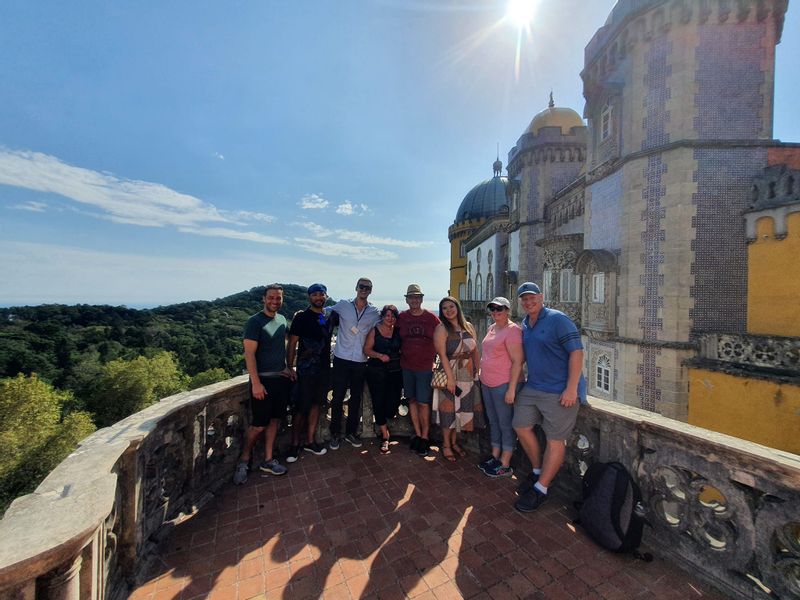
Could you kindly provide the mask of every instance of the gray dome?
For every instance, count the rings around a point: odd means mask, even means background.
[[[508,209],[508,201],[506,195],[508,184],[508,178],[498,175],[473,187],[464,198],[457,212],[455,223],[461,222],[472,219],[488,218]]]

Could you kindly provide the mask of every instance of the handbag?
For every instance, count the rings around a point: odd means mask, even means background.
[[[433,370],[433,374],[431,382],[431,387],[434,389],[438,389],[442,390],[447,389],[447,376],[445,371],[437,355],[436,363]]]

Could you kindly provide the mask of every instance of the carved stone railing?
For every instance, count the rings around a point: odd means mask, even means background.
[[[794,337],[763,336],[744,334],[720,334],[705,334],[701,340],[701,356],[706,359],[737,364],[745,364],[757,367],[795,372],[800,372],[800,338]]]
[[[210,498],[216,489],[230,481],[246,421],[247,377],[241,377],[173,396],[87,438],[32,494],[15,500],[0,523],[0,599],[122,599],[146,570],[161,541],[175,525]],[[621,404],[590,398],[591,406],[583,407],[557,487],[577,499],[580,486],[579,474],[593,461],[615,460],[625,464],[641,486],[652,529],[646,529],[645,544],[736,598],[767,598],[766,587],[781,600],[800,597],[800,457],[685,424]],[[478,453],[488,449],[484,433],[463,435],[464,445]],[[394,435],[408,431],[408,418],[389,424]],[[369,395],[364,391],[364,423],[370,422]],[[364,425],[364,435],[369,437],[372,428]]]
[[[569,446],[565,480],[570,483],[576,498],[579,493],[579,475],[594,461],[619,461],[627,466],[641,488],[651,528],[645,528],[645,544],[735,598],[779,598],[783,600],[800,597],[800,456],[772,449],[669,419],[656,414],[616,403],[590,398],[591,407],[582,407],[577,427]]]
[[[245,422],[246,377],[239,378],[172,396],[86,438],[74,452],[49,474],[36,491],[13,502],[0,523],[0,599],[114,599],[127,597],[130,587],[158,549],[158,544],[171,527],[211,497],[213,491],[231,479]]]

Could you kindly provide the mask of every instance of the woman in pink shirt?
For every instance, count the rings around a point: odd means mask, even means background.
[[[509,300],[503,297],[496,297],[486,305],[493,320],[483,341],[480,366],[480,376],[483,399],[489,423],[492,449],[492,456],[480,464],[479,468],[489,477],[510,477],[513,473],[510,462],[514,447],[515,437],[512,425],[513,411],[513,404],[521,375],[524,356],[522,345],[522,331],[520,326],[509,320],[510,306]]]

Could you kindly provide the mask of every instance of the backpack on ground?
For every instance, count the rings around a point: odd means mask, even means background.
[[[629,552],[647,561],[652,560],[652,556],[648,554],[641,555],[637,550],[642,540],[644,518],[636,512],[642,499],[640,490],[624,465],[617,462],[591,464],[583,477],[583,500],[575,503],[580,513],[577,521],[598,544],[609,550],[617,552]]]

